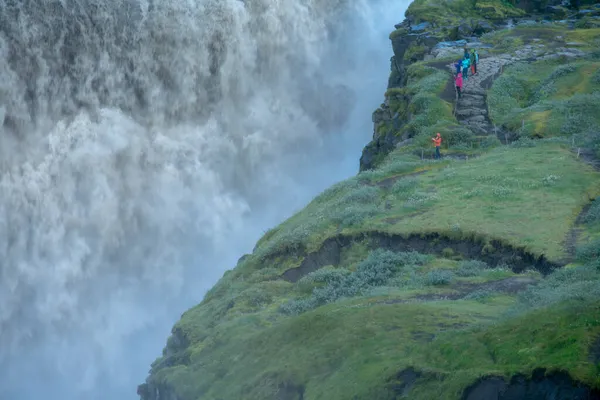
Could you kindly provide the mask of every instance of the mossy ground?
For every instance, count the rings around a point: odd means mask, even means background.
[[[220,280],[199,305],[187,311],[175,327],[163,356],[154,363],[149,384],[169,388],[178,400],[257,399],[394,399],[400,396],[398,373],[410,367],[422,373],[408,394],[411,399],[459,399],[466,387],[483,375],[510,376],[518,372],[528,374],[537,367],[566,370],[576,379],[600,389],[600,367],[590,356],[590,347],[600,334],[600,176],[573,151],[573,140],[584,141],[594,136],[568,118],[596,121],[598,111],[582,112],[600,103],[586,105],[578,99],[597,95],[600,85],[594,78],[600,62],[592,56],[572,62],[547,61],[507,68],[491,89],[489,101],[491,119],[538,141],[522,140],[510,146],[452,146],[443,153],[462,151],[471,155],[471,159],[434,161],[414,154],[422,146],[430,151],[430,134],[454,123],[448,102],[439,97],[447,76],[423,62],[411,65],[408,87],[387,91],[393,111],[412,114],[416,144],[390,153],[376,170],[364,172],[325,191],[294,216],[266,233],[254,250]],[[294,283],[281,279],[282,273],[301,264],[305,255],[316,250],[331,236],[368,232],[413,233],[442,232],[497,240],[559,262],[568,258],[569,237],[577,251],[571,264],[544,277],[531,269],[517,275],[508,265],[492,268],[477,260],[468,260],[448,249],[436,256],[373,251],[366,241],[357,240],[341,250],[339,265],[323,267]],[[579,47],[593,52],[598,33],[594,29],[569,31],[553,26],[542,29],[520,28],[495,34],[496,51],[507,51],[530,42],[560,47],[556,35],[585,44]],[[424,19],[434,17],[435,9],[418,0],[410,7]],[[401,100],[408,90],[411,101]]]
[[[581,29],[569,31],[555,27],[546,28],[524,28],[496,33],[491,40],[510,37],[521,42],[529,42],[536,38],[536,46],[543,46],[547,49],[564,48],[570,44],[579,51],[588,52],[586,57],[571,59],[542,60],[531,63],[522,62],[511,66],[495,81],[488,96],[488,101],[490,116],[493,122],[510,130],[523,137],[552,137],[557,136],[570,137],[573,145],[591,149],[600,157],[600,136],[596,133],[600,120],[600,56],[596,51],[600,42],[600,29]]]
[[[467,22],[471,19],[481,19],[485,18],[496,19],[501,19],[509,17],[517,17],[525,14],[523,10],[512,6],[506,2],[493,0],[487,1],[459,0],[449,1],[445,0],[441,1],[429,0],[414,0],[408,8],[406,13],[406,17],[413,19],[416,23],[425,21],[430,23],[436,27],[444,27],[455,26]]]
[[[564,258],[564,240],[578,213],[589,200],[600,193],[600,174],[576,158],[567,145],[550,142],[539,142],[533,147],[519,148],[501,147],[467,161],[422,161],[416,157],[400,154],[392,154],[380,170],[365,172],[331,189],[314,200],[303,210],[277,228],[277,232],[261,243],[262,249],[275,251],[285,246],[304,246],[310,251],[315,251],[327,237],[338,234],[374,230],[393,233],[420,233],[458,230],[500,240],[556,260]],[[352,221],[340,222],[339,212],[344,213],[345,204],[355,217]],[[361,215],[353,212],[354,207],[369,211]]]

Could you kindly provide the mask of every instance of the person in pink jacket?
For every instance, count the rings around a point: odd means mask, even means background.
[[[458,73],[455,78],[455,84],[459,99],[461,96],[461,94],[463,86],[463,79],[462,74]]]

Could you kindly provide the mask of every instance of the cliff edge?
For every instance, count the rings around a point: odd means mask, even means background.
[[[394,54],[384,103],[373,113],[374,137],[361,154],[361,173],[326,190],[295,215],[267,233],[208,293],[200,304],[184,313],[174,327],[161,357],[154,362],[146,382],[137,388],[142,400],[176,400],[425,399],[600,399],[600,130],[600,5],[587,3],[416,0],[407,10],[405,19],[390,35]],[[464,48],[479,50],[478,74],[468,76],[459,99],[453,83],[454,63],[463,56]],[[442,159],[434,159],[431,136],[442,133]]]

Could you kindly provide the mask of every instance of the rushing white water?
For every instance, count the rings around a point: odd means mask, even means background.
[[[360,151],[371,135],[370,113],[378,105],[385,87],[391,51],[387,34],[401,20],[408,1],[373,0],[0,0],[0,400],[60,400],[135,399],[135,385],[143,381],[150,364],[160,353],[173,322],[188,307],[200,301],[205,291],[245,252],[249,252],[261,233],[285,218],[328,185],[357,171]]]

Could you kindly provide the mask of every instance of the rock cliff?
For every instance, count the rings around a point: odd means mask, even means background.
[[[384,103],[373,114],[374,132],[372,141],[364,148],[360,163],[360,171],[371,169],[384,159],[386,155],[398,146],[405,146],[412,143],[415,136],[426,131],[428,135],[437,129],[442,129],[452,136],[452,121],[444,121],[444,128],[415,127],[419,114],[411,109],[413,95],[408,88],[411,76],[409,66],[417,62],[436,60],[445,61],[453,55],[458,58],[461,48],[478,49],[490,49],[492,45],[481,41],[482,36],[516,26],[547,26],[556,22],[572,29],[575,25],[582,27],[594,27],[599,21],[600,9],[594,4],[583,4],[590,8],[580,9],[581,4],[573,4],[562,2],[543,2],[519,1],[512,7],[504,3],[500,4],[475,2],[452,7],[450,3],[442,3],[434,8],[425,1],[415,1],[406,14],[406,18],[390,35],[393,53],[391,60],[391,71]],[[478,79],[489,86],[502,65],[520,59],[532,59],[531,48],[527,47],[516,54],[507,53],[486,71],[486,76]],[[492,131],[485,116],[486,111],[468,107],[459,117],[469,116],[472,123],[466,124],[474,134],[488,134]],[[476,89],[469,97],[479,105],[486,88]],[[455,88],[449,87],[444,94],[445,100],[452,100]],[[570,56],[577,55],[564,48],[564,53],[554,52],[550,57],[563,55]],[[428,63],[439,68],[444,63]],[[505,131],[499,138],[506,140]],[[438,14],[431,14],[434,9],[439,9]],[[456,144],[462,139],[452,139]]]
[[[600,399],[600,164],[600,51],[600,5],[587,3],[416,0],[408,9],[405,20],[390,34],[394,54],[384,103],[373,113],[374,135],[361,156],[361,173],[324,191],[302,210],[270,231],[208,292],[202,302],[182,315],[165,347],[138,392],[142,400],[251,399],[483,399]],[[456,94],[452,77],[455,64],[465,47],[479,51],[478,74],[468,76],[460,99]],[[431,135],[442,132],[442,160],[432,160]]]

